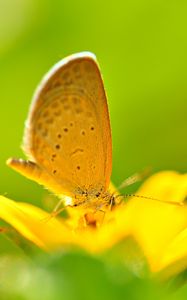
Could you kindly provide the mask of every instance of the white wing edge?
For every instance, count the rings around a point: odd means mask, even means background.
[[[32,108],[32,104],[33,106],[36,98],[37,100],[38,95],[45,84],[58,70],[64,66],[65,66],[70,62],[80,58],[89,58],[96,62],[97,61],[96,56],[96,55],[91,52],[87,51],[83,51],[83,52],[76,53],[68,56],[64,58],[58,62],[45,74],[35,91],[31,104],[31,110]]]

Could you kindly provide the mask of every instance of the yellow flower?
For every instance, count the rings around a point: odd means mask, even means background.
[[[13,226],[19,233],[39,247],[47,251],[53,250],[74,245],[81,247],[92,253],[102,253],[130,237],[139,245],[148,263],[150,269],[153,273],[157,273],[165,271],[165,274],[173,275],[181,271],[187,267],[187,207],[185,204],[185,199],[187,195],[187,174],[182,175],[175,172],[167,171],[155,174],[146,181],[137,193],[144,196],[158,198],[162,202],[149,199],[133,197],[116,206],[112,211],[107,211],[105,214],[101,212],[96,212],[97,216],[101,221],[99,226],[92,226],[92,220],[93,214],[87,215],[90,225],[86,226],[83,216],[85,212],[80,208],[68,208],[69,218],[50,218],[50,214],[37,207],[27,203],[19,203],[0,196],[0,218]]]

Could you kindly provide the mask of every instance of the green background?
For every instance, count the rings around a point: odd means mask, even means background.
[[[67,55],[77,52],[87,50],[95,53],[100,64],[108,97],[113,141],[113,170],[112,179],[117,185],[127,177],[144,168],[150,166],[154,172],[161,170],[173,170],[187,172],[187,143],[186,139],[187,123],[187,86],[186,82],[187,64],[187,2],[180,0],[165,1],[161,0],[129,0],[103,1],[99,0],[91,1],[82,0],[78,1],[42,0],[0,0],[0,154],[0,193],[20,201],[27,201],[38,204],[45,193],[43,189],[10,169],[5,164],[6,159],[12,156],[17,157],[25,157],[20,147],[29,106],[34,90],[42,77],[52,65]],[[99,295],[108,296],[101,293],[102,288],[109,291],[110,298],[118,289],[118,284],[113,286],[100,265],[90,269],[90,258],[86,258],[84,267],[88,266],[88,273],[100,274],[96,287],[97,292],[95,296],[99,300]],[[126,287],[130,294],[134,287],[138,286],[137,293],[133,294],[132,299],[137,299],[144,289],[145,282],[141,285],[135,280],[131,287]],[[37,272],[49,273],[49,267],[46,262],[42,267],[33,271],[34,277]],[[146,286],[147,299],[154,299],[149,293],[150,285]],[[58,270],[54,267],[56,274],[50,281],[58,277]],[[75,276],[72,266],[69,271],[71,276]],[[51,287],[57,292],[56,281]],[[91,284],[93,277],[88,277],[87,283]],[[73,285],[71,281],[65,282],[66,289],[68,284]],[[74,299],[74,295],[69,295],[66,299]],[[63,258],[58,262],[64,265]],[[105,281],[102,286],[99,280]],[[39,279],[44,277],[39,273]],[[83,280],[81,287],[85,287]],[[33,285],[30,281],[30,290]],[[87,295],[85,290],[85,300]]]
[[[91,1],[25,0],[0,0],[0,105],[0,135],[1,139],[0,148],[0,192],[19,200],[38,201],[43,192],[42,188],[24,178],[5,166],[6,159],[11,156],[24,157],[20,147],[22,139],[24,126],[33,92],[42,77],[53,64],[65,56],[80,51],[89,50],[96,54],[101,67],[108,98],[110,112],[113,141],[113,180],[117,185],[128,176],[148,166],[152,167],[153,171],[170,169],[185,172],[187,163],[187,143],[186,139],[187,123],[187,87],[186,83],[187,63],[187,2],[182,0],[174,1],[121,0],[111,1]]]

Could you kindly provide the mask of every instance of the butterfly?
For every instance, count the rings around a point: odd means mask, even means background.
[[[114,195],[109,192],[109,188],[112,166],[112,142],[109,115],[106,95],[101,74],[95,55],[89,52],[81,52],[67,57],[58,62],[44,77],[35,92],[31,105],[26,123],[23,142],[23,149],[29,160],[11,158],[6,162],[9,166],[28,178],[37,182],[45,186],[63,199],[65,204],[73,206],[85,205],[90,208],[97,209],[105,205],[109,205],[114,200]]]

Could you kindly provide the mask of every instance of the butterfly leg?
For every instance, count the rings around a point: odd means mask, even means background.
[[[49,215],[50,216],[48,216],[41,221],[47,222],[51,220],[53,218],[57,217],[60,213],[66,209],[66,207],[64,207],[64,206],[60,208],[60,206],[64,203],[62,199],[60,200],[59,200],[57,204]]]
[[[123,181],[117,189],[119,190],[134,184],[137,182],[138,182],[144,179],[150,172],[150,168],[145,168],[143,171],[139,172],[138,172],[127,178]]]

